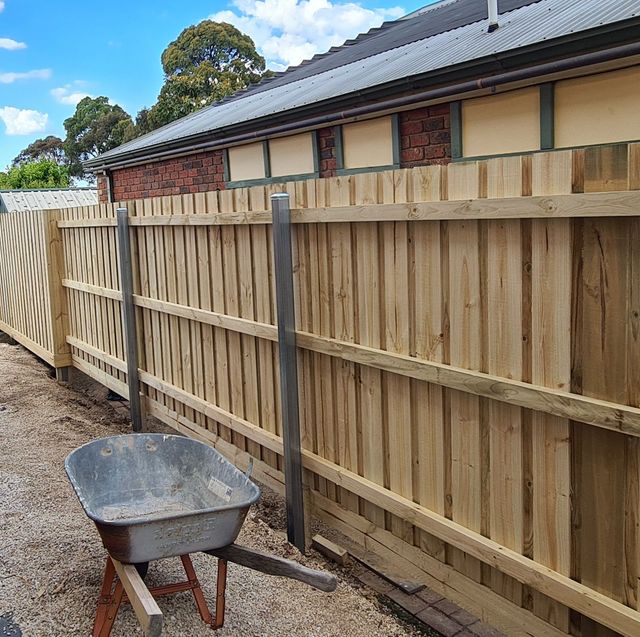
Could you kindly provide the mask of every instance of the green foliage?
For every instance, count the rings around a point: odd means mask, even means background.
[[[35,161],[22,163],[14,166],[5,173],[0,173],[0,189],[57,188],[65,188],[69,186],[69,175],[68,168],[60,165],[54,161],[49,159],[42,159]]]
[[[94,98],[86,97],[78,103],[74,115],[63,122],[67,135],[64,144],[64,150],[69,162],[69,174],[78,177],[87,177],[84,173],[81,162],[96,156],[118,146],[134,137],[134,127],[131,117],[120,106],[110,104],[106,96]]]
[[[165,81],[155,105],[139,112],[136,119],[137,133],[144,134],[220,100],[272,73],[265,70],[265,59],[258,54],[251,38],[229,24],[206,20],[184,29],[177,39],[168,45],[161,57],[165,77]]]
[[[44,138],[38,139],[30,144],[23,150],[19,153],[13,161],[12,165],[17,166],[26,163],[36,162],[43,159],[52,161],[60,165],[67,164],[63,146],[63,140],[55,136],[51,135]]]

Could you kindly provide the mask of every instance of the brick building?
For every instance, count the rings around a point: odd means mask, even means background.
[[[631,3],[606,0],[591,12],[582,11],[583,5],[562,0],[499,0],[497,24],[488,25],[488,0],[441,0],[400,19],[387,23],[231,97],[108,152],[86,164],[97,175],[101,201],[119,201],[369,171],[462,161],[466,159],[577,147],[640,139],[640,122],[636,106],[640,91],[637,32],[640,21]]]

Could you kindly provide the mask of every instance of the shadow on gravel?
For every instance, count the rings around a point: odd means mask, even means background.
[[[21,637],[22,633],[18,625],[13,622],[11,614],[7,612],[7,614],[0,615],[0,637]]]

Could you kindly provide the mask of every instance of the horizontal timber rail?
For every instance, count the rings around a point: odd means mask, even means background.
[[[22,333],[10,325],[0,320],[0,331],[2,331],[46,362],[50,365],[57,368],[71,365],[71,358],[70,354],[56,354],[51,352]]]
[[[375,204],[335,207],[303,208],[291,209],[291,222],[297,224],[311,223],[451,220],[474,219],[514,219],[541,218],[545,219],[583,217],[627,217],[640,216],[640,191],[617,191],[613,192],[567,194],[563,195],[497,198],[487,198],[430,202]],[[271,213],[268,209],[241,213],[210,213],[140,216],[131,216],[130,226],[195,226],[220,225],[271,224]],[[115,218],[65,220],[57,222],[60,228],[83,228],[116,226]]]
[[[300,331],[296,331],[297,344],[300,348],[359,364],[390,372],[509,404],[579,421],[583,423],[640,437],[640,409],[573,393],[563,392],[546,387],[383,350]],[[182,305],[134,295],[134,304],[140,307],[276,342],[278,333],[276,326]],[[63,285],[68,288],[120,301],[122,295],[119,291],[64,279]],[[67,338],[68,343],[82,349],[75,340]]]
[[[640,631],[640,613],[506,547],[389,490],[306,450],[302,450],[303,462],[305,468],[400,517],[500,571],[609,627],[626,635],[637,635]],[[193,409],[231,427],[237,432],[279,455],[283,454],[282,438],[140,369],[140,381]],[[126,363],[70,336],[68,340],[70,345],[121,371],[126,371]]]

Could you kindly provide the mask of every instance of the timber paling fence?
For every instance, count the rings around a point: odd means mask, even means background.
[[[127,202],[142,410],[188,435],[212,443],[241,467],[254,458],[257,478],[282,490],[284,465],[270,194],[283,190],[290,193],[299,413],[303,465],[313,512],[362,546],[512,635],[639,635],[640,495],[640,144],[621,145],[513,157]],[[116,231],[116,204],[43,213],[0,215],[0,327],[55,366],[72,365],[124,396],[129,395]]]

